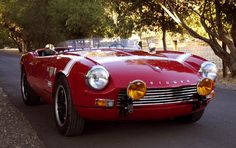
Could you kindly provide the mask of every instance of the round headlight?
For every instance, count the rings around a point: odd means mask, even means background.
[[[94,89],[99,90],[100,90],[104,88],[105,88],[109,81],[109,74],[108,72],[104,67],[100,66],[93,66],[88,72],[86,76],[87,80],[87,83],[90,84],[88,85]]]
[[[132,82],[131,82],[128,87],[127,89],[127,93],[128,97],[132,99],[133,100],[138,100],[144,97],[146,93],[146,83],[140,80],[136,80]]]
[[[203,74],[201,75],[205,78],[209,78],[213,80],[215,80],[217,76],[217,68],[215,64],[210,62],[204,62],[203,64],[202,62],[199,72]]]
[[[202,96],[206,96],[210,94],[212,92],[214,85],[214,84],[213,80],[212,80],[208,78],[204,78],[200,80],[197,86],[197,90],[198,94]]]

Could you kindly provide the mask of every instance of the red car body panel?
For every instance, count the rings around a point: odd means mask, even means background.
[[[201,75],[198,71],[202,63],[207,60],[194,55],[187,55],[181,52],[157,52],[156,54],[152,54],[142,51],[137,51],[113,49],[104,49],[64,52],[60,52],[61,48],[57,48],[58,53],[53,55],[43,56],[39,56],[39,51],[43,51],[43,49],[28,53],[21,58],[21,66],[25,69],[28,81],[31,86],[46,102],[51,103],[53,102],[54,87],[59,75],[65,75],[69,84],[73,103],[80,114],[83,118],[93,120],[135,120],[158,119],[174,117],[189,114],[205,108],[206,104],[202,104],[198,109],[193,110],[193,102],[185,102],[153,105],[135,106],[133,113],[125,117],[119,115],[119,109],[117,99],[120,90],[127,89],[129,83],[135,80],[142,80],[147,84],[147,88],[163,89],[164,88],[173,88],[185,86],[196,86],[201,76]],[[106,68],[110,75],[109,84],[102,90],[94,90],[87,85],[86,78],[87,73],[94,65],[101,65]],[[103,108],[96,106],[95,102],[98,98],[114,100],[114,108]]]

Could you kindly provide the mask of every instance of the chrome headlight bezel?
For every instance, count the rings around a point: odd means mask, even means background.
[[[109,82],[109,78],[110,76],[107,70],[102,66],[96,65],[97,66],[93,66],[87,73],[86,76],[86,81],[89,86],[90,87],[95,90],[101,90],[103,89],[107,86]]]
[[[207,61],[208,62],[204,62],[202,63],[200,68],[199,71],[202,75],[203,78],[208,78],[214,81],[216,80],[217,76],[217,67],[214,63]]]

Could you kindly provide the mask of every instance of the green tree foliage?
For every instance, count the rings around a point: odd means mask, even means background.
[[[162,32],[163,47],[166,51],[166,31],[175,32],[181,32],[182,28],[178,26],[176,22],[173,21],[165,12],[160,5],[158,1],[154,0],[119,0],[119,1],[112,2],[114,6],[117,14],[118,14],[117,21],[117,25],[121,35],[123,34],[126,36],[131,34],[133,29],[134,30],[139,32],[148,31],[146,30],[156,31],[161,30]]]
[[[1,3],[1,8],[3,8],[0,12],[1,16],[0,21],[1,19],[1,26],[2,26],[8,30],[10,36],[15,42],[18,46],[19,50],[24,52],[33,48],[38,48],[44,46],[46,43],[51,42],[55,42],[55,39],[58,39],[59,37],[55,38],[55,36],[57,32],[50,20],[50,16],[48,14],[48,0],[15,0],[7,1],[2,0]]]
[[[106,7],[107,3],[104,2],[106,1],[100,0],[90,0],[86,1],[80,0],[51,0],[50,7],[50,13],[52,17],[54,22],[59,25],[60,31],[64,33],[64,35],[68,38],[80,38],[98,36],[112,36],[113,34],[112,26],[113,24],[113,20],[108,14],[106,11]]]
[[[15,46],[13,41],[12,43],[12,41],[9,37],[9,35],[7,31],[3,28],[0,28],[0,49],[6,47],[14,47]]]
[[[113,20],[108,14],[105,8],[107,3],[102,0],[90,0],[86,1],[80,0],[0,0],[0,25],[6,29],[9,33],[9,35],[17,45],[20,51],[24,52],[32,49],[33,48],[39,48],[49,43],[56,43],[62,40],[70,38],[81,38],[95,36],[113,36]]]
[[[163,1],[158,1],[163,4],[162,6],[171,17],[182,26],[187,30],[190,35],[203,41],[210,45],[215,54],[223,60],[226,64],[231,72],[232,76],[236,76],[236,23],[235,19],[236,15],[236,4],[235,0],[215,0],[211,1],[207,0],[188,0],[184,1],[180,0],[170,0],[166,2],[168,3],[169,9],[164,6]],[[191,20],[192,15],[199,16],[195,18],[195,22],[199,23],[204,30],[207,36],[201,35],[196,29],[189,25],[188,21]],[[229,50],[224,50],[221,46],[219,41],[224,42],[227,46]]]
[[[119,1],[106,0],[108,4],[110,7],[107,8],[111,17],[112,17],[115,24],[114,27],[114,35],[117,36],[124,38],[127,38],[131,36],[133,32],[134,28],[134,19],[132,17],[132,13],[130,11],[126,11],[127,7],[127,4],[125,2],[118,0]]]

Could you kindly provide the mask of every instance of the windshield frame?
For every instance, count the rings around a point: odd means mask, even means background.
[[[104,49],[110,49],[108,48],[115,49],[122,49],[137,50],[141,50],[141,48],[138,43],[140,42],[137,40],[131,39],[113,38],[92,38],[90,39],[79,39],[69,40],[59,43],[59,46],[57,47],[64,47],[69,49],[67,50],[73,49],[81,50]]]

